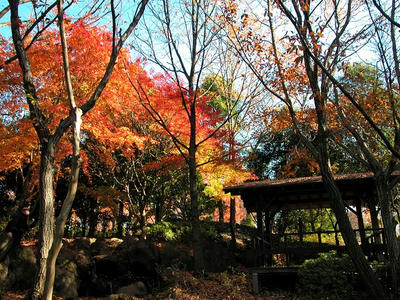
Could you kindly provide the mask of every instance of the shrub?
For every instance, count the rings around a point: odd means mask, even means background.
[[[241,225],[246,226],[253,228],[255,228],[255,225],[253,217],[249,212],[243,220],[242,219]]]
[[[338,257],[335,251],[330,251],[332,252],[319,254],[318,258],[306,260],[301,267],[299,271],[299,275],[298,292],[311,299],[350,299],[354,291],[352,283],[352,277],[355,273],[355,268],[349,256],[345,255]]]
[[[148,236],[156,241],[176,241],[184,239],[190,234],[190,228],[187,226],[175,223],[164,221],[151,225],[146,228],[147,234]]]
[[[200,224],[200,226],[201,234],[203,238],[211,240],[216,241],[220,239],[220,235],[217,230],[217,223],[209,221],[202,221]]]

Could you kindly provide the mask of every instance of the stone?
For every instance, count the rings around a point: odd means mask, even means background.
[[[9,257],[8,256],[1,262],[0,263],[0,282],[4,282],[3,283],[6,281],[8,274]]]
[[[36,271],[36,258],[34,253],[32,249],[28,247],[16,247],[15,251],[11,251],[9,255],[8,276],[8,285],[14,290],[23,290],[28,289],[32,287]]]
[[[139,282],[136,282],[127,286],[121,287],[117,292],[118,294],[122,294],[127,296],[138,297],[143,297],[147,295],[148,293],[148,291],[146,285],[141,281],[137,281]]]
[[[78,297],[78,288],[79,284],[77,266],[75,262],[69,260],[65,260],[56,265],[56,275],[54,287],[54,293],[58,296],[64,299],[74,298]]]

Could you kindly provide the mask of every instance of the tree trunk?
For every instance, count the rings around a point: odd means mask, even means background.
[[[199,205],[198,196],[196,164],[195,155],[194,150],[189,155],[189,180],[190,188],[191,210],[192,238],[194,257],[195,270],[200,272],[204,270],[204,260],[202,243],[200,226],[199,215]]]
[[[144,209],[140,212],[139,220],[140,230],[140,239],[145,240],[146,238],[146,213]]]
[[[40,201],[39,228],[39,244],[38,269],[35,277],[35,281],[31,297],[30,299],[41,300],[46,280],[48,257],[53,241],[54,233],[54,205],[53,186],[54,164],[54,146],[50,140],[47,144],[42,145],[40,172],[40,186],[39,193]]]
[[[87,217],[86,215],[83,219],[82,217],[82,237],[86,237],[87,229],[88,223],[87,225],[88,219],[87,221]]]
[[[231,248],[234,249],[236,248],[236,204],[235,197],[231,196],[230,201],[230,220],[229,225],[230,223],[231,242]]]
[[[380,234],[379,229],[378,212],[376,206],[375,199],[371,198],[368,201],[369,205],[371,221],[372,225],[374,241],[375,244],[381,244],[382,242]],[[379,261],[383,261],[383,257],[382,253],[378,253],[378,259]]]
[[[340,192],[335,182],[330,168],[328,152],[323,149],[323,146],[320,146],[320,167],[324,185],[328,193],[332,209],[334,212],[348,252],[355,266],[371,294],[376,299],[387,299],[382,286],[377,277],[370,267],[360,246],[357,241],[356,237],[346,213],[346,209]]]
[[[156,203],[155,212],[155,223],[158,223],[162,221],[162,215],[163,215],[162,213],[163,209],[162,205],[162,201],[161,199],[157,199]]]
[[[117,224],[117,237],[122,238],[123,236],[123,225],[124,221],[123,208],[123,202],[121,199],[119,202],[118,223]]]
[[[77,107],[74,111],[73,136],[74,134],[73,145],[73,156],[71,168],[71,175],[69,183],[67,195],[65,197],[59,214],[56,220],[56,227],[54,233],[53,242],[49,254],[46,269],[46,279],[42,299],[51,300],[53,297],[53,291],[55,276],[55,268],[58,255],[62,247],[62,242],[66,222],[71,210],[78,186],[80,168],[82,163],[79,151],[80,149],[80,130],[82,111]]]
[[[384,234],[389,257],[389,262],[392,283],[392,287],[396,300],[399,296],[399,284],[398,280],[399,260],[399,248],[396,236],[395,228],[395,224],[393,221],[393,217],[391,208],[392,196],[391,191],[389,185],[389,179],[382,174],[374,174],[375,184],[376,189],[377,193],[377,197],[381,208],[382,219],[384,227]]]
[[[90,203],[89,222],[89,227],[88,236],[91,237],[96,237],[97,233],[98,213],[96,207],[97,209],[97,201],[94,197],[90,197],[89,199]]]
[[[219,223],[221,226],[224,222],[224,204],[221,198],[218,202],[218,213]]]

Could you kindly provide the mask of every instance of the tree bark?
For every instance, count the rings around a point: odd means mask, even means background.
[[[399,268],[399,247],[396,235],[391,206],[392,195],[389,183],[389,179],[383,174],[375,173],[374,175],[375,185],[377,193],[377,197],[381,208],[381,212],[384,229],[384,234],[387,248],[389,256],[389,262],[391,278],[392,287],[395,298],[399,298],[399,278],[398,274]]]
[[[199,215],[199,202],[198,198],[197,177],[197,169],[196,165],[195,152],[189,153],[189,174],[190,188],[191,210],[192,239],[194,255],[194,260],[195,270],[199,272],[203,271],[205,267],[204,263],[204,259],[202,243],[200,224]]]
[[[49,252],[53,243],[54,229],[54,204],[53,187],[54,165],[54,144],[50,141],[46,144],[42,145],[40,172],[40,184],[39,195],[40,199],[39,222],[39,247],[38,268],[35,282],[30,299],[41,300],[46,280],[46,276]]]
[[[123,236],[123,223],[124,219],[123,210],[123,202],[124,201],[120,200],[118,205],[119,205],[118,215],[117,226],[117,237],[122,238]]]
[[[90,212],[89,213],[89,221],[88,219],[89,224],[88,237],[96,237],[97,235],[97,228],[98,218],[97,205],[97,201],[95,197],[90,196],[89,201]]]
[[[82,112],[79,108],[75,108],[74,114],[73,131],[73,156],[71,168],[71,177],[69,183],[68,191],[63,203],[61,210],[56,220],[56,227],[54,233],[53,242],[49,254],[46,271],[46,280],[42,299],[51,300],[53,296],[53,289],[55,277],[55,272],[56,260],[62,247],[62,240],[64,233],[65,225],[73,204],[78,186],[79,174],[82,161],[79,151],[80,149],[80,129]]]
[[[377,277],[370,267],[360,246],[357,241],[356,237],[352,228],[350,222],[346,213],[346,209],[340,191],[335,182],[329,165],[329,160],[327,151],[322,150],[320,153],[320,167],[324,185],[329,195],[331,207],[334,212],[348,252],[355,266],[371,294],[376,299],[387,299],[387,297],[382,286]]]
[[[229,221],[230,227],[231,239],[231,243],[230,245],[232,249],[235,249],[236,247],[236,204],[235,197],[233,196],[231,196],[230,201],[230,223]]]
[[[218,202],[218,220],[220,225],[222,225],[224,222],[224,204],[221,198]]]

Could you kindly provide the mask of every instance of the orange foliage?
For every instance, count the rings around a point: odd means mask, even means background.
[[[125,157],[133,157],[136,150],[143,150],[147,144],[158,144],[156,135],[167,135],[161,126],[153,121],[142,106],[128,78],[140,84],[140,91],[166,122],[170,131],[184,143],[188,145],[190,129],[187,113],[182,105],[181,91],[168,75],[158,74],[149,75],[142,67],[141,59],[133,61],[130,57],[128,51],[123,49],[120,54],[109,83],[96,104],[95,108],[83,116],[82,129],[82,142],[89,140],[95,141],[96,147],[90,147],[90,151],[94,151],[100,161],[114,168],[113,152],[118,149]],[[3,121],[0,125],[0,151],[2,155],[0,162],[0,171],[7,171],[21,167],[32,160],[38,177],[39,143],[31,122],[25,102],[19,65],[15,61],[5,66],[0,73],[0,92],[4,100],[0,105]],[[87,25],[90,20],[80,20],[74,23],[69,22],[66,26],[72,82],[76,101],[80,106],[90,96],[101,78],[108,61],[112,40],[112,35],[101,27]],[[49,119],[49,130],[54,130],[59,123],[69,112],[62,63],[61,47],[57,30],[49,29],[43,34],[43,38],[38,41],[29,49],[28,53],[32,66],[33,74],[38,87],[39,105]],[[218,112],[214,112],[211,106],[207,105],[210,98],[196,95],[197,141],[202,140],[211,134],[220,118]],[[166,171],[182,167],[183,161],[176,149],[160,160],[146,165],[145,169],[153,169]],[[72,133],[68,132],[56,147],[56,166],[60,176],[64,175],[59,163],[73,152],[69,140]],[[201,146],[198,152],[198,161],[203,162],[215,156],[215,148],[221,144],[216,135]],[[3,38],[0,42],[1,59],[10,57],[14,55],[8,43]],[[89,177],[87,154],[81,150],[84,161],[83,170]],[[187,103],[192,97],[187,96]]]
[[[146,138],[136,132],[118,123],[139,107],[122,70],[125,69],[122,60],[129,59],[127,51],[123,50],[109,84],[102,94],[95,109],[83,117],[83,123],[82,127],[83,137],[93,137],[104,146],[104,150],[120,149],[126,155],[133,155],[132,147],[141,148]],[[31,122],[28,118],[28,112],[24,99],[20,69],[16,61],[4,67],[0,74],[0,92],[5,100],[0,105],[3,121],[0,125],[0,148],[3,158],[0,163],[0,170],[8,171],[22,166],[33,158],[37,168],[39,143]],[[76,100],[79,106],[90,96],[102,76],[107,65],[111,47],[112,37],[104,28],[86,25],[89,20],[80,20],[75,23],[68,23],[66,30],[69,47],[71,75]],[[49,130],[54,130],[58,124],[69,112],[62,65],[61,47],[57,30],[50,29],[43,34],[43,38],[38,41],[29,49],[28,54],[32,65],[33,75],[38,88],[39,104],[44,113],[49,119]],[[56,158],[58,163],[72,152],[68,139],[72,133],[68,132],[64,139],[60,142],[56,150]],[[15,54],[9,49],[2,39],[1,48],[2,57],[8,58]],[[142,69],[139,61],[132,64],[131,73],[137,73]],[[110,155],[105,150],[102,155],[106,162],[111,164]],[[87,160],[82,168],[87,170]]]

